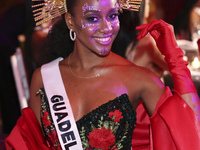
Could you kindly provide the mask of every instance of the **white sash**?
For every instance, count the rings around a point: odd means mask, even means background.
[[[73,114],[67,94],[64,86],[60,72],[59,66],[58,65],[62,58],[59,58],[49,63],[42,66],[41,70],[44,87],[49,103],[51,113],[55,126],[58,136],[62,149],[63,150],[83,150],[82,145],[78,130],[75,121]]]

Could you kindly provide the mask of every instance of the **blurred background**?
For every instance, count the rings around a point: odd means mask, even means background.
[[[0,3],[0,140],[3,140],[12,130],[21,114],[21,109],[27,105],[21,105],[24,100],[28,103],[29,94],[27,93],[33,71],[45,63],[49,61],[46,57],[48,52],[42,48],[49,30],[52,25],[57,19],[43,24],[41,26],[35,27],[31,5],[32,4],[31,0],[1,0]],[[199,47],[198,45],[200,37],[200,0],[145,0],[148,1],[148,5],[144,5],[148,10],[148,14],[143,23],[149,22],[155,19],[161,19],[173,25],[177,40],[179,45],[185,53],[184,59],[189,62],[189,68],[191,71],[192,77],[199,94],[200,92],[200,64]],[[163,82],[171,88],[173,88],[173,81],[166,69],[163,74]],[[11,56],[16,56],[16,59],[11,60]],[[21,73],[25,70],[25,75]],[[13,66],[17,62],[17,66]],[[17,73],[13,71],[17,69]],[[19,91],[19,89],[23,90]]]

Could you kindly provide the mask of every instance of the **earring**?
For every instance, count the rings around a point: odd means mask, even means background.
[[[75,41],[76,37],[76,33],[71,30],[73,29],[70,29],[70,37],[72,41]],[[72,33],[74,33],[74,36],[72,36]]]

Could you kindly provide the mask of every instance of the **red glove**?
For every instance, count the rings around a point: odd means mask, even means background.
[[[170,73],[172,74],[174,85],[174,90],[180,94],[180,95],[188,93],[195,93],[197,92],[193,82],[192,82],[191,78],[191,74],[188,68],[187,69],[188,62],[183,60],[184,53],[183,52],[178,46],[176,42],[176,40],[173,29],[173,26],[161,20],[155,20],[150,23],[141,25],[141,26],[136,27],[136,30],[141,30],[137,38],[138,40],[150,33],[153,38],[155,39],[156,43],[157,46],[161,53],[165,56],[165,60],[168,64]]]

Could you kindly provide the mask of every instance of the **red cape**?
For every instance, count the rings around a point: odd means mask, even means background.
[[[181,97],[176,92],[173,97],[168,87],[159,101],[154,112],[153,116],[149,118],[142,104],[140,104],[136,110],[138,114],[136,127],[133,133],[132,146],[133,150],[178,150],[176,149],[185,150],[200,150],[200,123],[197,118],[193,111]],[[5,140],[6,144],[7,150],[13,150],[11,149],[20,150],[50,150],[47,145],[43,136],[40,125],[33,111],[29,107],[22,110],[23,115],[19,119],[16,125],[10,134]]]
[[[5,139],[6,145],[6,149],[9,150],[14,150],[12,149],[19,150],[50,150],[47,146],[39,123],[33,111],[29,108],[26,108],[22,110],[23,115],[19,118],[16,125],[11,132],[9,136]]]
[[[164,93],[158,103],[155,110],[154,114],[149,118],[146,112],[142,103],[138,106],[137,110],[137,120],[136,127],[133,133],[132,145],[132,149],[135,150],[178,150],[176,149],[185,150],[200,150],[200,123],[196,116],[194,112],[181,96],[176,93],[172,95],[169,88],[167,87]]]

